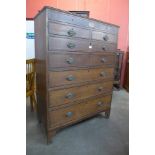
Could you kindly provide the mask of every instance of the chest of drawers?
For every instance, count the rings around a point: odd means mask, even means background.
[[[114,77],[114,69],[116,57],[114,52],[117,48],[117,42],[118,26],[110,24],[93,19],[82,17],[60,10],[48,7],[44,7],[35,17],[35,56],[37,61],[36,68],[36,82],[37,88],[36,92],[37,98],[37,106],[38,120],[42,123],[46,130],[48,143],[52,137],[59,129],[95,115],[101,112],[105,112],[105,116],[108,118],[110,114],[113,81]]]

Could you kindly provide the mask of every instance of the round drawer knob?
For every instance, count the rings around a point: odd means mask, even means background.
[[[109,39],[109,38],[106,34],[103,38],[104,41],[108,41]]]
[[[105,72],[101,72],[100,75],[100,76],[105,77],[106,75],[106,73]]]
[[[104,47],[101,48],[103,49],[101,50],[106,51],[106,48]]]
[[[107,59],[103,58],[102,57],[101,62],[105,63],[107,61],[105,60]]]
[[[68,117],[72,117],[73,116],[73,112],[67,112],[66,115]]]
[[[98,90],[98,91],[102,91],[103,89],[103,87],[99,87]]]
[[[76,79],[73,75],[69,75],[66,79],[69,81],[74,81]]]
[[[97,104],[98,106],[102,106],[104,103],[101,101],[100,100]]]
[[[76,32],[72,29],[67,32],[69,34],[67,35],[71,37],[76,35]]]
[[[69,43],[68,42],[67,47],[71,49],[75,48],[76,45],[73,43]]]
[[[66,96],[67,99],[71,99],[75,97],[75,94],[70,92],[70,94],[69,92]]]
[[[74,63],[74,59],[70,57],[71,58],[69,58],[65,61],[69,64],[73,64]]]

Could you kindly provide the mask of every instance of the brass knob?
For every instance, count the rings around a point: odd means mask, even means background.
[[[103,89],[103,87],[99,87],[98,90],[98,91],[102,91]]]
[[[69,58],[65,61],[69,64],[73,64],[74,63],[74,59],[70,57],[71,58]]]
[[[73,116],[73,112],[67,112],[66,115],[68,117],[72,117]]]
[[[106,51],[106,48],[104,47],[101,48],[103,49],[101,50]]]
[[[71,37],[76,35],[76,32],[72,29],[67,32],[69,34],[67,35]]]
[[[106,34],[103,38],[104,41],[108,41],[109,39],[109,38]]]
[[[100,101],[96,104],[99,106],[101,106],[105,104],[101,101]]]
[[[102,57],[101,62],[105,63],[107,61],[105,60],[107,59],[103,58]]]
[[[105,77],[106,75],[106,73],[104,71],[100,73],[100,76]]]
[[[70,92],[66,95],[67,100],[68,99],[71,99],[75,97],[75,94]]]
[[[66,79],[69,81],[74,81],[76,79],[73,75],[69,75]]]
[[[76,45],[73,43],[69,43],[68,42],[67,47],[71,49],[75,48]]]

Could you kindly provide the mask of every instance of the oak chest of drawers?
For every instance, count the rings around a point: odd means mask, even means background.
[[[35,18],[35,55],[37,62],[36,66],[37,104],[37,109],[39,121],[43,124],[46,130],[48,143],[49,142],[58,129],[70,125],[87,118],[95,115],[101,112],[105,112],[105,116],[108,118],[110,114],[111,103],[113,82],[114,76],[115,56],[114,52],[117,48],[117,42],[118,26],[110,24],[93,19],[82,17],[60,10],[48,7],[44,7]]]

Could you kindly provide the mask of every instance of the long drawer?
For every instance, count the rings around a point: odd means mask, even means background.
[[[89,98],[89,97],[94,96],[108,92],[112,91],[113,83],[113,81],[106,81],[108,82],[103,82],[92,84],[86,85],[75,87],[68,88],[66,89],[62,89],[51,91],[49,91],[49,107],[58,106],[58,105],[67,104],[70,102],[77,101],[77,100]]]
[[[53,21],[59,21],[59,22],[71,24],[76,25],[83,27],[86,27],[92,29],[97,29],[106,31],[113,34],[117,34],[118,30],[118,28],[119,27],[108,24],[104,23],[89,19],[83,18],[69,14],[63,13],[64,12],[59,12],[55,10],[48,10],[48,20]]]
[[[89,54],[75,53],[67,52],[59,53],[57,52],[53,53],[49,52],[48,57],[48,67],[51,68],[58,68],[75,67],[85,67],[92,66],[111,65],[115,63],[115,55],[113,54],[102,53],[94,54]]]
[[[75,104],[68,107],[62,108],[57,110],[49,111],[48,116],[49,114],[49,124],[51,128],[53,128],[57,126],[64,125],[67,123],[75,121],[81,118],[89,115],[96,114],[98,112],[99,112],[110,109],[111,95],[107,95],[109,96],[106,96],[89,100],[81,103],[79,104]]]
[[[117,44],[111,43],[106,43],[102,41],[94,41],[83,39],[79,40],[81,39],[71,39],[67,38],[53,37],[50,36],[48,42],[48,47],[49,51],[57,50],[74,51],[81,51],[85,52],[85,51],[89,52],[98,51],[116,51],[117,47]],[[91,49],[90,47],[90,43],[92,47]]]
[[[54,87],[64,85],[76,84],[78,83],[91,81],[98,80],[113,79],[113,75],[114,69],[112,68],[98,68],[96,69],[87,69],[64,71],[49,71],[49,87]]]
[[[88,29],[84,29],[80,28],[67,25],[55,23],[53,22],[49,22],[48,25],[48,32],[51,34],[59,35],[63,36],[72,37],[87,38],[90,38],[90,31]]]

